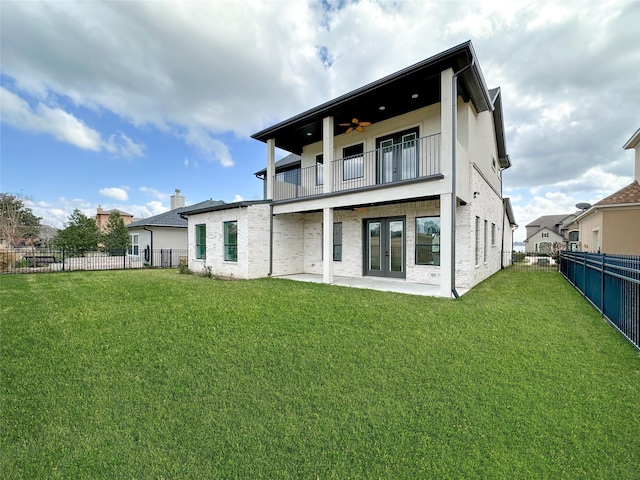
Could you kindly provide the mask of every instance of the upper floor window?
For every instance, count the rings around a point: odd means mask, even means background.
[[[575,230],[574,231],[570,231],[568,234],[568,240],[571,241],[575,241],[575,242],[579,241],[579,231]]]
[[[363,157],[364,149],[364,143],[358,144],[343,148],[343,181],[364,177],[364,161]]]
[[[316,155],[316,186],[322,186],[323,184],[323,154],[319,154],[321,155]]]
[[[196,240],[196,259],[206,259],[206,224],[200,224],[195,226]]]
[[[541,234],[542,238],[549,238],[549,234],[548,232],[544,232]]]

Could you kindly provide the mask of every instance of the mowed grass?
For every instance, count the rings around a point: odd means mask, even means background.
[[[640,356],[558,273],[502,271],[456,301],[271,279],[230,283],[160,270],[1,276],[1,366],[0,469],[3,478],[342,478],[574,478],[635,479],[640,478]]]

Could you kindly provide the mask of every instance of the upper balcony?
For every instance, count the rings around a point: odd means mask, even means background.
[[[301,199],[333,192],[349,192],[379,186],[397,184],[441,175],[440,152],[441,134],[434,135],[418,138],[408,136],[400,143],[382,142],[376,150],[365,152],[356,152],[352,155],[334,160],[331,164],[333,179],[331,189],[326,189],[324,185],[324,172],[325,166],[320,159],[315,165],[277,173],[274,179],[273,201]]]

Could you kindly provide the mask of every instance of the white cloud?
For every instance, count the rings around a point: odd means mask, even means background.
[[[244,200],[242,196],[238,194],[236,194],[233,199],[232,202],[242,202]]]
[[[222,166],[227,167],[233,166],[234,163],[228,148],[223,142],[214,138],[206,131],[200,128],[193,128],[182,136],[187,144],[197,149],[203,157],[211,161],[216,161],[220,162]]]
[[[103,188],[99,190],[100,195],[109,198],[119,201],[123,202],[128,200],[128,194],[126,190],[122,188],[114,187],[108,188]]]
[[[135,142],[122,132],[117,133],[119,134],[114,134],[109,137],[107,141],[103,142],[103,146],[105,150],[112,154],[128,158],[140,157],[144,156],[144,151],[145,147],[143,144]]]
[[[14,127],[38,133],[43,133],[51,135],[60,141],[68,143],[80,148],[95,151],[99,151],[101,147],[101,141],[100,134],[69,113],[59,108],[52,108],[40,102],[32,109],[28,102],[1,86],[0,91],[2,99],[2,121]]]
[[[161,201],[165,201],[169,199],[171,194],[164,192],[158,190],[150,187],[143,186],[138,189],[139,191],[148,195],[156,199]]]

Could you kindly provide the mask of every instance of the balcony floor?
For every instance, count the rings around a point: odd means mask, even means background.
[[[440,297],[440,287],[437,285],[433,285],[411,282],[401,279],[397,279],[378,277],[348,277],[334,276],[333,285],[392,292],[406,294],[423,296]],[[322,275],[316,274],[293,274],[274,277],[284,279],[317,283],[322,283]],[[458,288],[457,291],[459,295],[466,293],[469,289]]]

